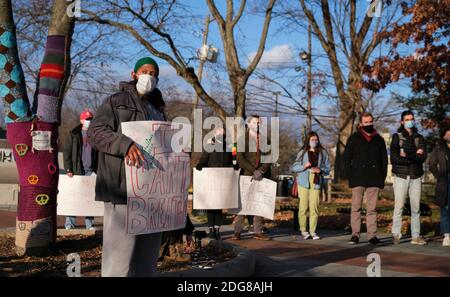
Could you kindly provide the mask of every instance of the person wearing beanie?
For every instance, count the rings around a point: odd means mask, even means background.
[[[71,178],[75,175],[80,175],[89,176],[96,171],[97,161],[97,151],[91,147],[87,139],[87,131],[93,116],[92,112],[85,110],[80,115],[80,124],[71,130],[66,142],[65,143],[63,153],[64,159],[64,167],[67,175]],[[67,229],[75,229],[76,216],[66,216],[65,227]],[[94,217],[85,217],[85,221],[86,229],[95,231],[94,224]]]
[[[125,172],[125,162],[132,166],[139,166],[146,160],[136,144],[128,137],[121,133],[121,123],[132,121],[166,121],[164,110],[165,104],[160,91],[157,87],[159,72],[159,67],[155,60],[149,57],[144,57],[137,61],[131,73],[132,81],[119,83],[120,91],[108,97],[98,110],[88,130],[88,138],[92,146],[99,151],[99,158],[96,185],[96,201],[103,201],[105,206],[104,213],[102,259],[101,276],[156,276],[157,261],[162,235],[161,233],[134,235],[127,234],[126,225],[127,203],[127,196]]]

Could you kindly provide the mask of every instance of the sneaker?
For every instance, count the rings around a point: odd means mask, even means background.
[[[241,236],[240,233],[235,233],[231,239],[234,240],[241,240]]]
[[[96,231],[96,228],[95,227],[91,227],[87,229],[91,231]]]
[[[302,232],[303,239],[305,239],[306,240],[311,238],[311,234],[310,236],[309,232]]]
[[[427,242],[420,236],[412,238],[411,243],[411,244],[418,245],[427,245]]]
[[[253,225],[250,225],[248,228],[248,233],[250,234],[254,234],[255,232],[254,233],[254,229]]]
[[[271,239],[270,237],[265,234],[259,233],[255,234],[254,234],[253,238],[259,240],[270,241]]]
[[[359,238],[360,237],[353,235],[348,243],[350,245],[355,245],[359,243]]]
[[[74,227],[70,226],[65,226],[65,229],[68,230],[74,229]]]
[[[441,245],[446,246],[450,246],[450,237],[444,237],[443,244]]]
[[[400,240],[402,236],[400,235],[402,234],[394,234],[393,237],[393,244],[396,245],[400,244],[401,242]]]
[[[369,238],[369,243],[373,245],[380,245],[381,243],[381,241],[375,236],[373,237],[370,239]]]
[[[311,233],[312,239],[315,240],[320,240],[320,237],[315,233]]]

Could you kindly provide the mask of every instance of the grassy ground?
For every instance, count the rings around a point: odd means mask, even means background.
[[[321,203],[319,206],[319,213],[318,228],[321,229],[350,231],[350,214],[342,213],[338,213],[338,208],[351,208],[351,198],[341,198],[339,199],[333,199],[332,203]],[[280,207],[298,206],[298,199],[286,199],[277,201],[276,205],[276,209],[273,221],[266,221],[266,227],[293,227],[293,211],[287,210],[281,211]],[[377,210],[378,231],[382,233],[391,233],[394,202],[393,200],[383,198],[378,201]],[[428,205],[432,208],[432,217],[421,217],[421,233],[424,235],[439,235],[439,230],[440,212],[439,207],[428,201]],[[193,220],[202,224],[206,224],[207,220],[206,215],[194,211],[190,216]],[[403,219],[402,234],[410,234],[410,217],[405,215]],[[230,214],[225,214],[223,225],[232,224],[234,216]],[[366,232],[365,219],[363,215],[362,220],[362,232]]]
[[[319,212],[318,229],[340,230],[350,230],[350,214],[336,212],[338,208],[351,208],[351,199],[336,199],[331,203],[321,203],[319,206]],[[377,209],[378,232],[391,233],[392,221],[394,202],[388,199],[379,199]],[[439,234],[439,224],[440,218],[439,207],[433,204],[429,204],[432,209],[432,217],[421,217],[421,231],[423,235],[435,235]],[[293,227],[293,211],[277,211],[274,218],[274,222],[276,226],[289,226]],[[409,227],[410,223],[410,216],[404,216],[402,228],[402,233],[406,234],[410,233]],[[297,204],[299,200],[293,200],[291,204]],[[365,226],[363,226],[361,231],[365,232]],[[365,225],[365,220],[363,215],[363,225]],[[277,207],[279,210],[279,205]]]

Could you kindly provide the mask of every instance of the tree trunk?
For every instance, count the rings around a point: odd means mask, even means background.
[[[25,102],[24,97],[20,97],[20,92],[16,92],[12,87],[26,89],[24,80],[18,81],[15,85],[10,83],[5,84],[14,97],[4,99],[5,105],[8,139],[11,144],[18,169],[20,189],[18,202],[16,224],[16,254],[21,255],[46,252],[49,245],[56,241],[56,200],[59,174],[57,141],[58,135],[58,125],[65,86],[70,72],[70,48],[74,22],[66,13],[72,1],[60,0],[55,0],[52,10],[52,16],[43,61],[40,69],[33,109],[36,114],[32,122],[29,116],[29,103],[15,104],[21,100]],[[10,50],[3,52],[4,48],[10,45],[15,46],[15,37],[14,24],[12,15],[11,2],[3,0],[0,4],[2,9],[0,21],[5,22],[8,26],[1,25],[9,30],[10,39],[14,41],[1,47],[3,56],[14,60],[14,64],[6,69],[14,68],[15,72],[11,71],[11,79],[24,77],[21,70],[16,47],[12,55]],[[0,85],[3,91],[5,85]]]
[[[338,125],[339,129],[337,142],[336,147],[336,151],[335,168],[334,177],[335,181],[341,181],[346,178],[344,170],[343,159],[343,155],[348,139],[352,135],[353,131],[353,126],[355,119],[354,107],[350,99],[347,95],[345,98],[340,98],[340,110],[339,114]]]

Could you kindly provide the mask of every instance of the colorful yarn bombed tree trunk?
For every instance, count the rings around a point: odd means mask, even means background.
[[[3,99],[5,110],[5,121],[7,125],[7,137],[12,147],[18,170],[20,187],[16,223],[16,254],[22,255],[45,251],[47,247],[56,241],[56,204],[59,170],[58,165],[57,150],[58,127],[63,96],[70,70],[70,48],[74,24],[74,20],[67,15],[67,10],[72,1],[60,0],[54,1],[44,57],[40,68],[39,79],[32,110],[30,110],[23,73],[18,56],[14,23],[11,4],[11,0],[0,0],[0,94]]]

